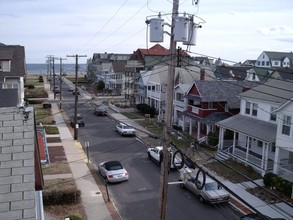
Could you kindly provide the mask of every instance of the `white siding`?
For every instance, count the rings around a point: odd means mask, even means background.
[[[277,122],[278,126],[277,131],[277,135],[276,146],[292,149],[291,151],[293,151],[293,113],[293,103],[291,103],[279,112],[277,116]],[[289,136],[287,135],[282,134],[283,116],[286,115],[291,116],[291,125],[290,134]]]

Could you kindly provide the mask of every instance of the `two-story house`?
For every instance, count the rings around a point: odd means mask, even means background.
[[[288,128],[292,127],[291,123],[290,114],[285,114],[282,110],[286,111],[285,103],[292,99],[293,93],[292,81],[287,81],[272,79],[267,82],[252,89],[240,94],[241,102],[240,113],[238,114],[216,123],[219,128],[219,142],[218,147],[221,151],[230,156],[245,163],[250,165],[263,174],[267,172],[273,171],[275,160],[284,161],[288,164],[288,158],[290,154],[292,158],[292,142],[285,142],[281,141],[282,137],[292,138],[292,131]],[[228,132],[232,132],[233,136],[232,140],[225,140],[224,135]],[[276,156],[276,143],[278,132],[280,133],[279,140],[278,152]],[[282,126],[285,126],[284,131],[282,131]],[[278,169],[276,166],[275,168],[276,172]],[[286,125],[290,126],[286,129]],[[277,128],[277,123],[280,126]],[[284,132],[287,134],[280,134]]]
[[[273,68],[277,68],[284,67],[282,68],[289,67],[293,67],[293,53],[291,52],[279,52],[267,51],[263,51],[259,56],[256,61],[255,66],[260,67],[264,67],[268,68],[269,67]]]
[[[24,89],[25,65],[25,50],[23,46],[15,45],[10,45],[0,44],[0,107],[10,107],[24,104]]]
[[[216,130],[215,124],[220,121],[224,119],[228,118],[238,113],[240,108],[240,101],[238,97],[237,97],[243,90],[247,90],[256,86],[256,82],[232,81],[211,81],[201,80],[199,81],[195,81],[189,89],[184,97],[184,102],[187,103],[187,107],[183,114],[181,121],[182,129],[189,131],[189,135],[194,135],[194,131],[196,132],[195,136],[197,140],[206,140],[206,137],[210,131],[215,132]]]

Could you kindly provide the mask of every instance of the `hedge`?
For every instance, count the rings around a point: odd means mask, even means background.
[[[273,187],[280,192],[284,193],[286,196],[291,197],[292,193],[292,189],[293,183],[282,178],[273,173],[268,173],[264,175],[263,179],[265,186],[269,187]]]

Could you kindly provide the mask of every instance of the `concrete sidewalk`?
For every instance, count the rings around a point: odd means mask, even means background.
[[[60,136],[67,160],[72,172],[72,176],[74,179],[78,189],[81,191],[81,201],[85,211],[88,220],[112,220],[111,215],[104,201],[102,194],[95,181],[86,163],[86,157],[82,148],[79,142],[74,139],[62,116],[56,103],[52,103],[52,115],[54,115],[54,119],[58,128]],[[49,99],[53,99],[53,93],[50,91],[48,91]]]

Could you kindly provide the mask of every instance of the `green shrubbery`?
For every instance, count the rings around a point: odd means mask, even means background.
[[[286,196],[291,197],[292,191],[292,187],[293,183],[286,180],[280,177],[273,173],[268,173],[264,175],[263,179],[265,186],[269,187],[273,187],[274,188],[280,192],[284,193]]]
[[[150,114],[150,118],[151,117],[153,118],[156,114],[156,110],[155,108],[150,106],[146,104],[137,104],[137,106],[136,106],[139,112],[141,112],[143,114]]]
[[[209,132],[208,135],[208,144],[214,146],[216,146],[218,143],[218,134],[214,132]]]
[[[44,205],[54,205],[73,204],[78,204],[80,200],[81,193],[79,190],[75,189],[64,189],[58,190],[54,189],[56,190],[44,190],[43,195],[43,199]]]

